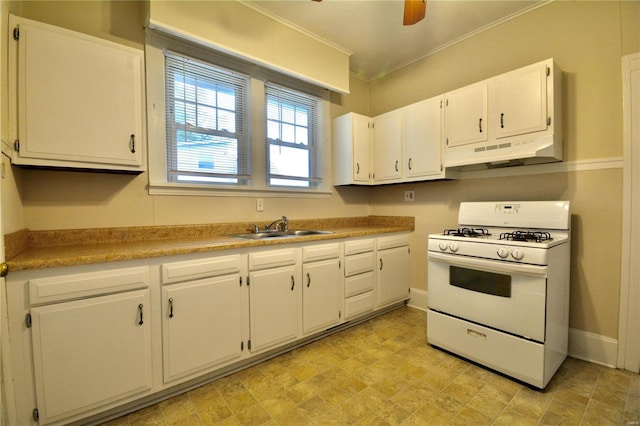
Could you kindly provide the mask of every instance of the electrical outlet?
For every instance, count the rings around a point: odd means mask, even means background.
[[[256,211],[260,212],[264,211],[264,200],[262,199],[256,199]]]
[[[415,200],[415,191],[413,190],[409,190],[411,191],[405,191],[404,194],[404,201],[407,202],[414,202]]]

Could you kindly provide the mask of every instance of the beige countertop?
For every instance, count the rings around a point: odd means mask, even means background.
[[[250,240],[233,237],[233,234],[244,233],[253,224],[249,223],[230,223],[199,225],[160,226],[127,228],[108,228],[73,230],[35,231],[23,230],[5,236],[6,257],[10,272],[32,269],[38,269],[178,255],[249,247],[278,245],[302,242],[337,239],[414,230],[414,217],[384,216],[295,220],[290,220],[289,229],[316,229],[333,231],[333,233],[286,238],[270,238],[262,240]],[[265,223],[257,223],[263,229]]]

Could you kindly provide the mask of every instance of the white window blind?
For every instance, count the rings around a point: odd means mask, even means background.
[[[203,184],[228,185],[248,185],[250,180],[250,139],[248,129],[248,97],[249,77],[245,75],[178,54],[166,50],[165,55],[165,89],[167,156],[167,179],[171,182],[187,182]]]
[[[301,92],[290,89],[269,82],[265,84],[266,103],[266,129],[267,180],[269,186],[305,187],[309,188],[316,187],[321,183],[321,165],[317,134],[319,107],[319,99]]]

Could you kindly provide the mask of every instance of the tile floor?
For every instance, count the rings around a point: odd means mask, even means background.
[[[428,425],[435,424],[474,425],[492,424],[497,425],[638,425],[640,421],[640,376],[626,371],[607,368],[570,358],[563,364],[544,392],[534,390],[428,346],[425,333],[426,313],[404,307],[354,327],[142,410],[109,422],[109,426],[132,425],[377,425]]]

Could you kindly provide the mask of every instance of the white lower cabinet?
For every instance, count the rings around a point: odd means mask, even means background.
[[[242,359],[248,311],[247,300],[247,287],[243,283],[243,274],[246,270],[246,255],[230,255],[192,261],[177,262],[163,265],[163,283],[177,281],[184,277],[207,277],[175,284],[163,285],[162,292],[163,375],[165,384],[188,376],[205,372]]]
[[[250,337],[250,349],[252,354],[257,354],[296,340],[300,335],[301,295],[301,283],[299,257],[299,249],[281,249],[249,254],[249,261],[250,268],[249,275]]]
[[[331,243],[303,248],[303,281],[302,285],[303,299],[303,333],[308,334],[326,329],[339,324],[342,318],[342,305],[344,298],[342,294],[343,286],[341,251],[341,243]]]
[[[152,388],[151,365],[150,299],[148,289],[32,308],[34,368],[39,422],[45,424]]]
[[[408,234],[395,235],[397,236],[382,237],[377,239],[377,293],[378,297],[376,307],[383,307],[409,298],[410,251],[409,246],[409,238]]]

